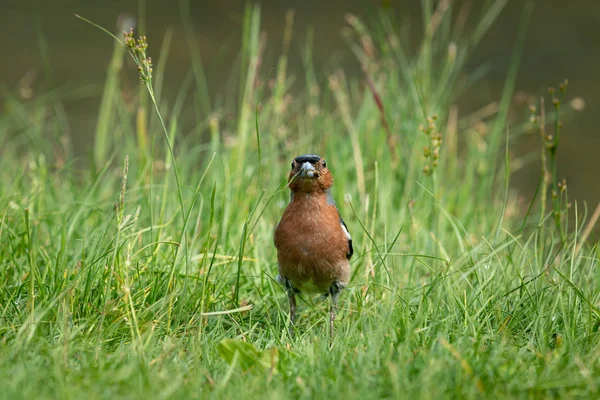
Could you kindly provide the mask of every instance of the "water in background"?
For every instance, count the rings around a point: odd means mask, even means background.
[[[103,33],[75,18],[73,14],[78,13],[108,28],[114,28],[119,14],[138,15],[138,2],[107,0],[100,2],[82,0],[30,1],[2,0],[0,4],[0,85],[12,91],[26,86],[30,92],[20,94],[32,96],[44,85],[55,87],[90,87],[90,96],[66,102],[71,137],[77,152],[83,154],[90,147],[95,126],[101,88],[114,43]],[[586,108],[565,122],[559,150],[559,172],[567,179],[571,199],[586,200],[592,209],[600,200],[600,188],[595,174],[600,170],[600,136],[597,131],[600,108],[597,95],[600,91],[600,5],[597,0],[537,0],[529,27],[517,85],[518,90],[535,95],[543,94],[548,86],[555,86],[565,78],[570,79],[569,98],[582,97]],[[280,51],[286,11],[291,8],[296,10],[290,61],[291,69],[301,70],[300,48],[304,45],[307,28],[313,26],[315,39],[314,60],[317,70],[326,70],[333,60],[351,75],[360,76],[360,70],[341,38],[340,31],[345,25],[345,14],[350,12],[362,17],[371,14],[375,4],[382,4],[381,0],[282,0],[262,2],[262,28],[268,32],[268,48],[273,55]],[[242,16],[246,2],[239,0],[203,0],[191,2],[191,18],[197,33],[197,38],[211,84],[210,91],[215,94],[223,92],[241,43]],[[460,99],[461,107],[474,108],[499,99],[524,2],[512,0],[477,50],[471,65],[489,64],[490,72],[469,97]],[[184,75],[189,69],[188,50],[184,40],[177,40],[178,35],[183,36],[179,2],[147,0],[145,4],[147,33],[155,50],[168,27],[174,28],[175,39],[171,49],[166,77],[167,91],[176,92]],[[420,23],[420,1],[386,0],[392,14],[408,25],[417,27]],[[531,195],[539,176],[538,161],[515,174],[513,182],[527,196]],[[540,139],[535,134],[519,141],[518,155],[537,151]]]

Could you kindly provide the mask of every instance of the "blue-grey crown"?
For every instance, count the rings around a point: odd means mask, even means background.
[[[305,155],[300,155],[295,158],[295,161],[298,163],[311,162],[309,163],[313,164],[317,162],[322,158],[318,155],[312,154],[303,154]]]

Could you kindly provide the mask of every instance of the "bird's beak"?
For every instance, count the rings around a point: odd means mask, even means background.
[[[302,178],[314,178],[316,175],[316,171],[314,167],[311,163],[307,162],[304,162],[301,167],[299,175]]]

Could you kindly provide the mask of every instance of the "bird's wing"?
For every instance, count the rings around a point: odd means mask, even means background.
[[[350,260],[353,254],[353,248],[352,239],[348,229],[339,212],[339,210],[335,201],[332,196],[331,192],[329,189],[326,191],[327,199],[327,203],[333,205],[338,212],[339,219],[342,229],[344,232],[348,240],[348,252],[346,255],[347,259]]]
[[[352,239],[347,227],[341,216],[340,216],[339,220],[342,228],[348,240],[348,252],[346,255],[347,259],[350,260],[353,254],[353,248]]]

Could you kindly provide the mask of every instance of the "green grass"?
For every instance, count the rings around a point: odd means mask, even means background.
[[[126,99],[119,91],[122,64],[115,59],[109,70],[89,168],[81,166],[64,136],[68,125],[61,105],[68,93],[59,91],[24,101],[6,89],[3,94],[6,111],[0,116],[0,282],[0,387],[5,398],[397,398],[596,397],[600,381],[600,277],[598,244],[590,243],[583,205],[574,201],[569,209],[566,187],[555,185],[558,172],[551,167],[558,148],[541,141],[544,171],[550,171],[530,205],[519,205],[510,185],[511,159],[504,147],[527,131],[528,124],[507,120],[528,12],[524,13],[499,112],[485,116],[455,114],[454,102],[478,77],[465,70],[466,61],[506,2],[494,2],[465,27],[451,18],[453,9],[435,9],[431,1],[423,0],[425,31],[422,45],[412,54],[385,13],[369,27],[351,16],[345,35],[371,84],[348,78],[343,70],[332,68],[323,82],[313,67],[310,32],[302,56],[305,73],[301,94],[294,92],[284,53],[272,74],[262,62],[259,8],[247,8],[237,92],[208,100],[200,55],[174,102],[160,96],[170,32],[159,52],[159,38],[148,39],[157,66],[140,98]],[[341,296],[334,341],[328,342],[327,304],[306,296],[300,303],[296,338],[287,336],[287,298],[274,279],[277,269],[272,233],[289,197],[284,185],[291,158],[306,151],[325,155],[335,179],[333,193],[355,242],[351,285]],[[544,120],[560,121],[558,106],[554,116],[535,113],[536,131],[551,131]],[[552,187],[561,192],[552,200]]]

